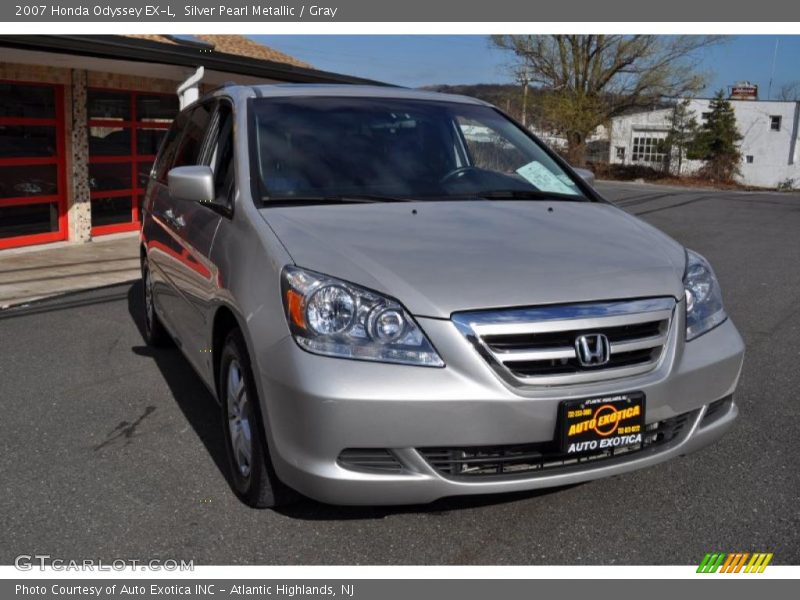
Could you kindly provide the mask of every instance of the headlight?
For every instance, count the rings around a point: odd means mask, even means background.
[[[361,287],[331,277],[294,267],[285,267],[282,276],[282,290],[287,319],[294,339],[301,347],[313,353],[330,356],[402,364],[441,367],[445,365],[427,338],[410,316],[397,301]]]
[[[686,341],[692,340],[720,324],[727,318],[722,302],[720,287],[712,268],[704,257],[688,249],[684,282],[686,301]]]

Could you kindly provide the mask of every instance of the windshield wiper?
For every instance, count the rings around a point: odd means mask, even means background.
[[[587,200],[584,196],[537,190],[529,190],[509,189],[507,190],[490,190],[478,192],[475,195],[480,198],[490,200],[556,200],[583,201]]]
[[[323,204],[327,203],[336,204],[395,202],[407,202],[412,200],[408,198],[381,195],[359,194],[347,195],[322,195],[263,197],[262,200],[265,205],[280,204]]]

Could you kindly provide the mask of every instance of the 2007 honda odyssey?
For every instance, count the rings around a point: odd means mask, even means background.
[[[293,490],[328,503],[391,504],[428,502],[444,496],[546,488],[624,473],[700,449],[728,430],[738,413],[732,398],[743,360],[743,342],[724,310],[715,274],[706,259],[602,199],[580,176],[530,134],[492,106],[470,98],[384,87],[278,85],[225,87],[183,110],[166,137],[151,175],[144,204],[141,253],[148,342],[158,344],[171,337],[219,400],[235,490],[250,505],[264,507],[285,501]]]

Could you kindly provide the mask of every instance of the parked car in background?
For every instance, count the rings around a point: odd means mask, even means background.
[[[429,502],[444,496],[517,491],[565,485],[628,472],[703,448],[729,429],[738,412],[733,397],[743,361],[743,341],[724,309],[718,282],[706,259],[604,200],[566,163],[498,109],[470,98],[386,87],[274,85],[224,87],[183,110],[166,136],[151,174],[144,203],[141,248],[148,342],[161,345],[171,337],[218,400],[235,490],[250,506],[267,507],[288,501],[295,491],[325,502],[341,504],[396,504]]]

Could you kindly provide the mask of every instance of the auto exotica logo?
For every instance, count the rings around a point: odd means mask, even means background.
[[[590,418],[570,425],[568,437],[576,436],[587,431],[593,431],[600,436],[608,436],[615,433],[636,433],[640,431],[639,426],[634,426],[629,429],[620,426],[620,422],[637,417],[641,414],[641,407],[637,405],[619,410],[610,404],[605,404],[596,409],[593,415],[591,409],[584,409],[580,411],[572,411],[568,416],[572,418],[579,416],[578,412]]]
[[[696,571],[698,573],[763,573],[773,556],[773,553],[706,553]]]

